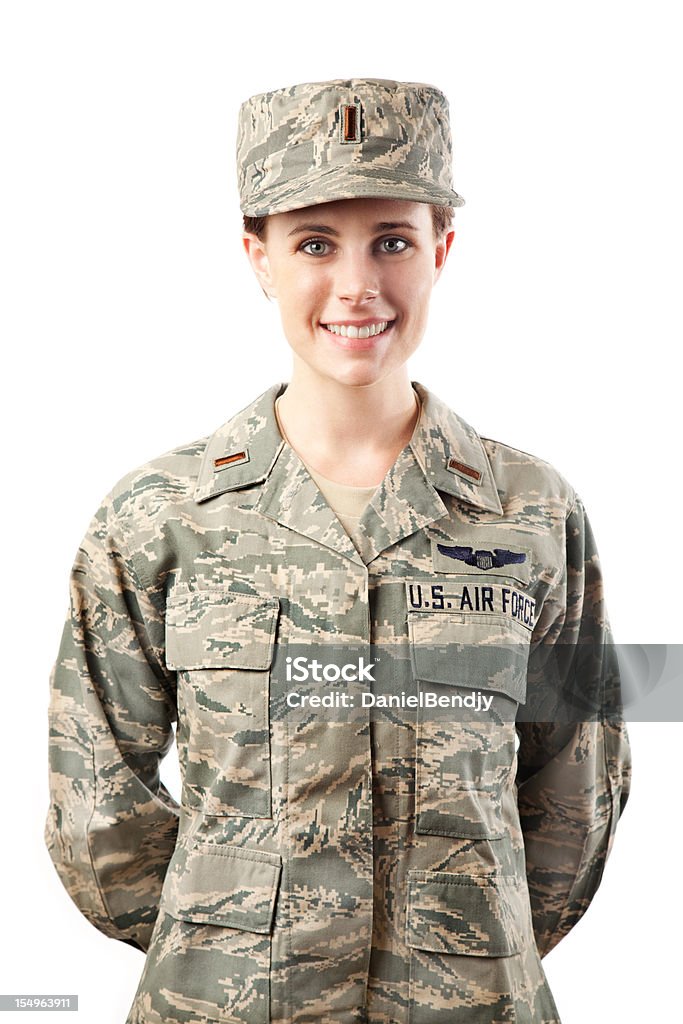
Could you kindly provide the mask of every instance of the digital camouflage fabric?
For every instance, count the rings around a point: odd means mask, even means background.
[[[71,577],[71,606],[50,682],[50,806],[44,837],[60,877],[79,909],[101,931],[148,953],[127,1024],[234,1022],[413,1024],[551,1024],[560,1020],[540,960],[583,915],[599,884],[629,785],[630,763],[595,545],[583,505],[568,483],[548,463],[478,435],[427,388],[413,381],[423,405],[414,433],[363,513],[360,552],[351,542],[299,458],[278,432],[273,404],[287,384],[272,386],[210,437],[173,450],[123,478],[101,504],[76,556]],[[456,696],[472,691],[491,700],[488,712],[436,717],[420,708],[413,714],[288,709],[288,692],[340,693],[342,681],[350,697],[368,690]],[[549,698],[567,685],[597,712],[572,721],[525,715],[533,691]],[[346,682],[330,670],[324,682],[288,680],[293,657],[354,666]],[[178,805],[160,781],[160,762],[171,746],[175,722],[183,792]],[[565,651],[545,673],[543,656],[532,671],[531,652]],[[574,657],[583,648],[598,653],[591,661]]]
[[[465,201],[452,187],[452,142],[448,102],[441,90],[426,84],[379,79],[353,78],[295,85],[251,96],[240,106],[236,153],[240,206],[243,214],[256,217],[275,214],[326,202],[359,197],[387,198],[458,207]]]

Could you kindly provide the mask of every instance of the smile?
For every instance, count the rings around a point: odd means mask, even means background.
[[[331,323],[322,325],[325,329],[334,334],[353,339],[366,339],[383,333],[395,321],[381,321],[361,326]]]

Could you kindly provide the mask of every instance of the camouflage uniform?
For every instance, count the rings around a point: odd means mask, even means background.
[[[287,386],[276,384],[207,439],[175,449],[119,481],[94,517],[72,568],[70,609],[51,681],[48,848],[62,881],[82,912],[101,932],[148,952],[127,1024],[303,1022],[389,1024],[554,1024],[559,1018],[539,960],[581,917],[597,888],[628,788],[630,762],[595,547],[581,500],[549,464],[479,436],[429,390],[414,382],[423,406],[412,436],[362,514],[357,549],[296,453],[279,432],[273,403]],[[432,86],[371,78],[299,85],[249,98],[240,109],[238,175],[242,213],[261,216],[356,195],[461,206],[451,180],[451,140],[446,97]],[[293,689],[310,696],[437,698],[463,702],[443,718],[419,706],[412,715],[396,709],[290,710]],[[159,764],[172,743],[175,721],[182,787],[178,805],[160,781]],[[358,676],[294,684],[287,675],[300,659]],[[474,690],[491,702],[483,716],[463,703]]]
[[[273,404],[286,385],[274,385],[206,439],[175,449],[121,479],[95,515],[73,565],[70,609],[51,681],[50,726],[51,803],[45,836],[56,869],[78,907],[101,932],[148,952],[128,1024],[243,1022],[550,1024],[559,1020],[540,960],[580,918],[596,891],[628,791],[629,751],[613,672],[599,669],[597,714],[575,723],[522,719],[530,688],[529,651],[609,644],[598,557],[581,500],[551,465],[479,435],[431,392],[413,381],[423,404],[419,422],[362,516],[363,549],[357,551],[297,455],[279,434]],[[414,683],[444,694],[471,685],[496,697],[495,713],[473,721],[438,722],[426,717],[289,715],[285,705],[287,655],[340,649],[372,659],[372,645],[397,659],[382,685],[402,688],[402,653]],[[159,766],[172,741],[176,721],[183,796],[177,805],[160,781]],[[557,671],[541,682],[546,691],[566,681]]]

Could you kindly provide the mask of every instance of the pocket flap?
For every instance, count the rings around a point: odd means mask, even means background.
[[[196,591],[170,596],[166,612],[166,665],[171,669],[233,668],[263,670],[271,666],[279,605],[278,598],[265,598],[220,591]]]
[[[521,928],[526,916],[521,881],[514,876],[488,875],[460,875],[448,872],[413,870],[408,873],[407,944],[412,947],[436,952],[483,956],[508,956],[520,952],[523,945]]]
[[[522,704],[526,701],[526,678],[529,654],[529,630],[508,616],[498,614],[474,615],[452,612],[408,612],[408,622],[411,644],[411,657],[416,678],[422,681],[448,684],[469,689],[481,689],[499,692]]]
[[[194,923],[224,926],[267,934],[271,928],[281,869],[281,856],[277,854],[224,844],[194,841],[180,850],[167,878],[162,904],[166,912],[178,919]]]

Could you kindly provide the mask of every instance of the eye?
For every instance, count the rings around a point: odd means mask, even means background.
[[[406,251],[410,244],[408,241],[402,238],[391,236],[381,240],[380,245],[385,253],[398,253]]]
[[[300,251],[301,251],[314,256],[322,256],[327,255],[326,247],[330,244],[322,239],[310,239],[300,245]]]

